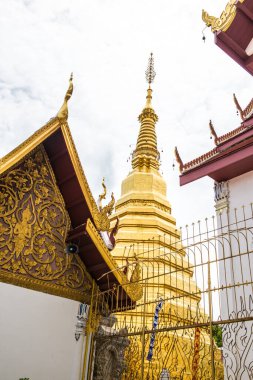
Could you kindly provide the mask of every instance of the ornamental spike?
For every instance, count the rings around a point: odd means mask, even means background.
[[[149,89],[152,82],[153,82],[156,75],[156,73],[154,69],[154,62],[153,53],[151,53],[148,61],[148,65],[146,71],[145,70],[146,79],[149,85]]]
[[[210,120],[209,123],[209,127],[211,135],[211,138],[214,137],[215,146],[216,145],[218,144],[218,137],[215,130],[214,126],[212,122],[212,120]]]

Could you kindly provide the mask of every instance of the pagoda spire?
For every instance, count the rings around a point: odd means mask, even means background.
[[[138,119],[141,124],[136,146],[136,148],[133,153],[132,162],[132,168],[135,169],[148,168],[159,169],[159,153],[157,149],[157,140],[155,128],[155,125],[158,119],[158,117],[152,107],[152,93],[151,84],[154,79],[156,74],[154,68],[154,60],[152,52],[149,59],[147,70],[145,71],[146,79],[149,85],[147,90],[146,103],[144,108]]]

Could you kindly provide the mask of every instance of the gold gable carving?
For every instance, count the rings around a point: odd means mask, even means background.
[[[13,168],[3,174],[0,178],[0,280],[5,282],[80,301],[88,301],[91,285],[91,279],[79,257],[74,255],[68,255],[64,252],[66,236],[70,228],[70,220],[61,194],[57,186],[56,181],[44,148],[40,145]]]
[[[242,3],[245,1],[243,0],[229,0],[224,10],[219,18],[212,16],[211,16],[204,10],[202,10],[202,19],[205,23],[207,27],[211,27],[212,32],[216,32],[221,31],[225,32],[231,25],[236,15],[237,9],[237,2]]]

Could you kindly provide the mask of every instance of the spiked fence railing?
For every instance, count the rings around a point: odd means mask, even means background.
[[[95,315],[101,314],[107,317],[113,313],[117,318],[114,326],[104,330],[104,337],[116,340],[120,337],[127,337],[130,341],[130,345],[125,354],[126,367],[121,379],[158,379],[163,370],[169,371],[171,379],[242,379],[247,375],[249,379],[253,378],[253,249],[253,208],[252,204],[247,207],[219,213],[203,222],[193,223],[167,236],[154,236],[152,240],[138,242],[134,245],[125,249],[123,256],[117,259],[118,265],[127,278],[127,282],[106,292],[97,292],[94,296],[92,312]],[[142,286],[142,293],[138,300],[123,301],[123,289],[130,285],[132,289]],[[100,329],[99,339],[103,339],[103,329]],[[159,301],[162,305],[157,313]]]

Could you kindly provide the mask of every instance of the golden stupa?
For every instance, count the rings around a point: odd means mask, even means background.
[[[176,222],[171,213],[171,206],[166,197],[166,183],[159,171],[159,152],[157,148],[157,139],[155,127],[158,118],[152,106],[152,93],[151,84],[155,75],[153,64],[153,57],[151,53],[146,76],[149,85],[146,98],[146,104],[139,117],[140,129],[135,150],[132,156],[132,170],[122,183],[120,199],[116,203],[115,212],[111,217],[112,228],[118,219],[118,231],[116,235],[116,245],[112,252],[114,258],[128,278],[135,276],[135,280],[142,284],[144,290],[134,309],[117,314],[119,328],[126,327],[129,333],[137,332],[129,337],[131,343],[126,354],[127,367],[122,379],[159,379],[167,370],[173,379],[211,379],[210,354],[210,338],[203,329],[172,330],[179,323],[188,325],[198,318],[206,319],[199,306],[201,297],[197,286],[192,277],[193,273],[180,240],[180,232],[176,227]],[[171,330],[156,333],[151,360],[147,360],[150,344],[150,334],[142,334],[143,328],[147,330],[152,329],[155,309],[160,301],[162,306],[159,312],[159,328],[166,326],[171,326]],[[137,267],[140,273],[136,275]]]

